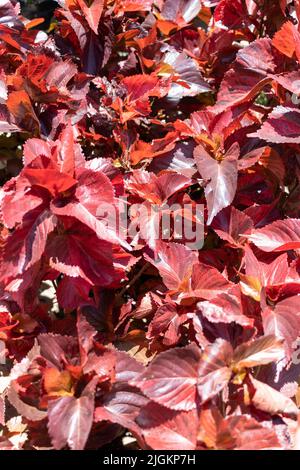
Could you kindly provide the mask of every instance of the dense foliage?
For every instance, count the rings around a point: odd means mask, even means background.
[[[16,0],[0,0],[0,158],[1,200],[0,331],[1,358],[0,393],[0,449],[97,449],[118,442],[126,434],[138,449],[300,449],[299,405],[300,265],[300,1],[294,0],[60,0],[52,20],[25,19]],[[167,236],[154,237],[154,222],[168,214],[174,222],[177,213],[168,208],[174,204],[191,209],[182,213],[204,237],[203,248],[194,250],[171,227]],[[142,220],[134,210],[128,212],[127,224],[117,228],[103,216],[107,206],[118,215],[123,198],[127,208],[156,206],[155,214],[146,211]],[[195,208],[204,206],[204,220],[195,216]],[[135,237],[125,231],[129,221],[136,229]]]

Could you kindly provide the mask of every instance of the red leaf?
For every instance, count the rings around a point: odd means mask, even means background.
[[[154,0],[117,0],[115,9],[116,8],[118,13],[126,12],[147,11],[151,10],[151,6],[152,6]]]
[[[40,213],[32,225],[29,223],[25,224],[9,236],[4,247],[4,254],[5,260],[2,264],[1,269],[1,276],[5,278],[9,275],[13,277],[23,273],[37,262],[40,261],[45,252],[48,237],[54,230],[57,224],[57,219],[49,211],[45,210],[40,212]]]
[[[68,444],[72,450],[83,450],[89,435],[93,423],[94,405],[94,397],[92,392],[86,390],[80,398],[70,397],[64,397],[51,401],[48,408],[48,429],[55,449],[60,449],[64,447]]]
[[[232,445],[228,448],[239,450],[256,450],[279,449],[281,446],[276,433],[274,429],[269,429],[266,425],[265,427],[254,419],[248,416],[231,416],[224,421],[220,431],[220,440],[223,441],[223,449],[228,449],[226,442],[230,433],[233,439]]]
[[[157,246],[157,251],[158,259],[154,261],[146,255],[146,259],[152,263],[159,271],[166,286],[174,293],[181,293],[181,298],[197,297],[209,300],[212,299],[222,292],[230,289],[232,285],[216,268],[198,262],[196,253],[192,251],[183,245],[172,243],[159,242]]]
[[[6,102],[8,110],[12,115],[17,125],[23,129],[33,133],[34,134],[39,134],[40,130],[40,124],[38,119],[32,106],[30,98],[26,91],[22,90],[20,91],[14,91],[10,93]]]
[[[73,178],[68,176],[56,170],[48,169],[35,169],[27,168],[23,170],[22,175],[28,180],[29,184],[33,186],[37,186],[45,188],[51,193],[53,197],[57,196],[60,193],[66,192],[75,186],[78,182]]]
[[[294,296],[278,302],[274,308],[266,307],[262,313],[262,318],[264,331],[266,335],[271,334],[276,335],[277,337],[285,340],[286,360],[289,361],[293,351],[293,343],[297,340],[300,325],[299,296]]]
[[[155,450],[174,450],[178,449],[185,450],[195,450],[196,446],[198,426],[198,418],[195,410],[189,411],[173,411],[151,402],[147,406],[143,408],[137,419],[137,422],[142,430],[142,434],[148,445]]]
[[[122,237],[118,235],[114,227],[110,227],[93,213],[84,205],[84,204],[71,202],[63,207],[61,207],[52,205],[51,208],[52,212],[58,216],[73,217],[93,231],[100,240],[110,240],[111,243],[117,244],[121,244],[125,248],[131,250],[130,246]],[[94,201],[90,201],[91,203],[91,209],[94,209],[95,199]],[[103,207],[108,207],[108,205]]]
[[[132,385],[138,386],[146,396],[158,403],[174,410],[193,410],[196,406],[196,394],[197,372],[200,355],[199,350],[195,343],[183,348],[176,348],[162,353],[150,363],[145,372],[140,375],[139,377],[132,381]]]
[[[206,347],[201,357],[198,370],[198,374],[197,389],[200,397],[201,403],[203,403],[209,400],[219,393],[228,383],[231,377],[232,373],[231,369],[228,367],[232,359],[233,350],[229,343],[219,338],[213,344]]]
[[[82,279],[65,276],[59,283],[58,288],[56,293],[58,302],[64,309],[71,310],[78,308],[81,304],[86,302],[89,298],[90,284]]]
[[[248,135],[251,137],[257,137],[268,142],[275,143],[291,143],[300,144],[300,139],[299,135],[300,131],[300,111],[296,108],[292,108],[281,106],[277,106],[269,115],[267,120],[265,121],[260,129],[254,133]]]
[[[74,172],[77,167],[83,167],[85,164],[85,159],[80,146],[76,141],[76,131],[74,127],[70,122],[63,131],[60,136],[60,145],[59,150],[58,159],[57,163],[61,172],[69,175],[72,177],[74,176]]]
[[[154,76],[144,75],[135,75],[128,77],[124,78],[121,83],[122,83],[126,90],[126,99],[130,102],[135,102],[135,101],[148,99],[149,96],[160,96],[159,87],[159,81],[158,77]]]
[[[248,11],[245,11],[242,2],[239,0],[221,0],[218,4],[214,12],[214,17],[216,21],[219,21],[229,28],[236,29],[240,28],[243,24],[247,16]]]
[[[262,337],[248,344],[244,343],[237,347],[234,352],[233,359],[234,367],[241,368],[249,368],[261,365],[268,364],[272,362],[276,362],[282,359],[284,355],[283,341],[277,338],[273,334],[268,336]]]
[[[253,378],[250,379],[251,384],[254,388],[254,392],[251,393],[251,401],[255,407],[259,409],[272,415],[282,415],[289,416],[293,418],[297,417],[299,413],[297,406],[292,400],[268,385]]]
[[[147,257],[147,260],[151,262],[158,270],[163,279],[163,281],[168,288],[173,291],[179,291],[187,286],[190,278],[193,265],[197,262],[197,254],[183,245],[172,243],[168,243],[160,242],[158,249],[158,259],[154,261]]]
[[[276,448],[280,448],[280,444],[275,430],[263,425],[250,416],[244,415],[230,416],[224,419],[216,408],[206,409],[201,411],[200,420],[200,433],[199,440],[204,442],[208,448],[220,450],[228,450],[232,449],[247,450],[259,450]]]
[[[191,290],[188,296],[193,296],[204,299],[209,300],[213,299],[223,292],[227,292],[232,286],[232,284],[216,269],[210,266],[200,263],[198,264],[194,264],[193,269],[191,283]]]
[[[183,21],[188,23],[195,17],[197,16],[200,10],[201,6],[200,2],[197,0],[190,0],[186,2],[185,0],[165,0],[163,6],[161,14],[164,19],[181,25]]]
[[[51,143],[45,141],[40,139],[34,138],[27,140],[24,145],[23,152],[23,161],[25,166],[29,166],[35,159],[38,156],[43,155],[50,159],[51,157]]]
[[[36,220],[31,229],[30,233],[27,237],[25,241],[26,245],[25,246],[26,253],[25,257],[25,261],[23,269],[28,269],[40,260],[45,251],[47,239],[49,235],[53,232],[56,226],[57,222],[56,216],[51,215],[50,211],[43,211],[40,215]]]
[[[279,31],[277,31],[272,40],[272,44],[282,53],[286,55],[287,57],[292,58],[296,51],[297,58],[300,58],[300,36],[299,32],[292,22],[288,21],[282,25]]]
[[[91,0],[88,5],[85,0],[77,0],[80,7],[90,27],[94,32],[96,34],[98,34],[98,28],[101,16],[103,11],[104,5],[104,0]]]
[[[32,194],[26,194],[28,190],[28,181],[24,178],[20,177],[5,184],[1,191],[1,210],[4,224],[11,229],[22,222],[24,215],[31,212],[43,203],[42,197]]]
[[[153,173],[148,172],[141,170],[136,170],[126,184],[128,190],[142,198],[155,204],[161,204],[177,192],[185,189],[191,184],[191,180],[184,176],[174,172],[170,172],[157,176]]]
[[[253,320],[244,315],[243,313],[240,289],[235,286],[227,292],[219,292],[217,296],[214,296],[211,300],[198,302],[197,306],[198,306],[205,318],[207,318],[210,322],[215,323],[229,323],[234,322],[240,325],[244,326],[253,324]]]
[[[18,394],[13,385],[12,385],[7,393],[7,398],[9,402],[17,411],[20,415],[27,419],[31,421],[41,421],[47,417],[46,411],[42,411],[33,406],[30,405],[21,400]]]
[[[98,238],[93,231],[78,223],[66,224],[66,231],[62,234],[52,238],[47,247],[47,255],[50,259],[50,265],[59,272],[68,276],[76,278],[80,277],[92,285],[109,285],[114,283],[120,281],[123,271],[116,270],[113,264],[113,256],[111,244]]]
[[[247,235],[248,239],[262,250],[267,252],[278,251],[276,252],[291,250],[296,250],[300,248],[300,219],[288,219],[286,220],[277,220],[271,224],[259,229],[253,231],[251,235]]]
[[[223,157],[221,161],[217,161],[211,157],[201,144],[195,149],[194,156],[200,175],[208,182],[205,187],[205,193],[208,209],[208,225],[210,225],[215,216],[223,209],[232,203],[237,187],[237,175],[238,171],[237,166],[237,160],[239,156],[239,148],[238,144],[234,144]]]
[[[240,275],[242,281],[244,279],[247,288],[247,279],[250,286],[260,289],[257,293],[260,299],[260,293],[262,288],[268,286],[273,286],[293,282],[292,276],[289,277],[290,271],[287,258],[287,254],[283,254],[277,257],[273,262],[267,263],[262,262],[257,259],[250,247],[245,247],[245,268],[246,276]],[[247,295],[246,289],[245,294]],[[243,285],[243,282],[240,283]]]
[[[121,351],[116,351],[117,359],[116,368],[115,373],[116,371],[116,382],[126,384],[134,380],[139,377],[139,375],[143,373],[144,369],[143,365],[127,354]]]
[[[179,315],[177,311],[176,306],[171,304],[167,304],[162,306],[157,310],[153,319],[149,325],[147,336],[147,338],[155,340],[159,337],[163,338],[162,339],[162,343],[167,346],[171,346],[176,345],[180,338],[180,327],[183,323],[187,321],[187,315],[183,314]]]
[[[184,52],[177,52],[174,48],[170,48],[165,55],[162,62],[167,65],[166,69],[169,69],[171,77],[175,75],[176,79],[173,78],[173,82],[170,90],[167,96],[174,101],[179,100],[183,97],[192,97],[201,93],[208,93],[211,89],[208,83],[206,82],[201,73],[198,64]]]
[[[178,136],[178,132],[168,132],[165,137],[158,139],[153,140],[151,143],[145,142],[139,139],[130,153],[130,158],[133,165],[136,165],[142,160],[150,158],[158,157],[174,149]]]
[[[129,429],[133,432],[138,432],[139,430],[135,421],[139,414],[141,409],[146,405],[149,400],[140,393],[135,388],[124,385],[125,386],[115,386],[114,390],[108,394],[106,396],[102,404],[95,409],[95,421],[107,421],[119,424],[125,428]]]
[[[219,113],[230,107],[252,100],[264,87],[271,80],[267,74],[275,71],[275,65],[272,50],[270,38],[264,38],[253,41],[248,47],[240,49],[232,68],[225,74],[218,93],[218,97],[215,109]]]
[[[214,219],[212,226],[214,230],[219,236],[222,239],[229,242],[232,246],[240,246],[245,239],[242,234],[249,234],[252,230],[254,226],[252,219],[243,212],[238,210],[233,206],[225,209],[218,214]]]

